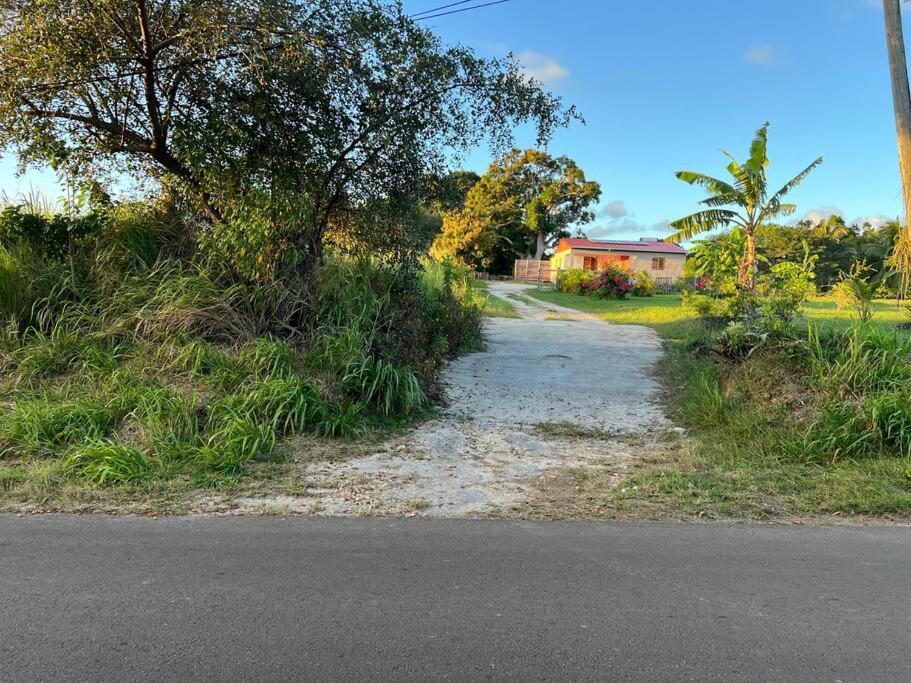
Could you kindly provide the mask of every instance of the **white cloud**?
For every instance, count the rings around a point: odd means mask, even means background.
[[[568,77],[569,71],[554,59],[546,55],[533,51],[527,50],[518,54],[517,57],[521,65],[522,71],[531,78],[533,78],[543,84],[552,84],[563,80]]]
[[[817,223],[825,220],[832,216],[837,216],[845,219],[845,215],[843,211],[835,206],[827,205],[819,208],[810,210],[803,214],[801,218],[791,222],[808,221],[812,223]],[[895,216],[888,216],[881,214],[873,214],[875,215],[859,216],[845,222],[849,225],[856,225],[862,227],[867,223],[871,228],[876,229],[888,222],[896,220]]]
[[[780,60],[779,50],[774,46],[770,44],[757,44],[746,50],[744,54],[744,59],[748,62],[762,66],[768,67],[777,65]]]
[[[669,221],[663,221],[649,225],[638,221],[633,217],[627,217],[622,219],[604,222],[583,230],[589,238],[594,239],[620,238],[624,239],[637,240],[642,237],[663,237],[670,233]]]
[[[623,200],[615,200],[602,207],[597,212],[597,216],[606,218],[615,219],[621,218],[628,215],[628,211]]]
[[[844,218],[844,212],[838,208],[834,206],[827,205],[819,208],[807,211],[800,220],[805,221],[809,221],[815,223],[825,220],[834,215]]]
[[[865,225],[869,225],[873,230],[880,228],[886,223],[896,220],[896,217],[891,217],[883,215],[871,215],[869,216],[856,218],[849,222],[852,225],[857,225],[862,228]]]
[[[635,214],[629,211],[623,200],[614,200],[596,210],[597,223],[589,226],[581,226],[581,230],[591,239],[626,239],[637,240],[642,237],[664,237],[672,231],[667,220],[652,224],[647,224],[637,219]]]

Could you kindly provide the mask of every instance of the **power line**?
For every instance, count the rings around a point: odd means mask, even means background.
[[[428,19],[450,15],[482,8],[505,3],[512,0],[496,0],[494,1],[472,6],[424,16],[419,16],[414,19],[417,21],[422,21]]]
[[[410,18],[416,18],[422,15],[433,13],[452,7],[459,5],[467,4],[468,2],[477,1],[475,0],[459,0],[459,1],[437,7],[412,14]]]

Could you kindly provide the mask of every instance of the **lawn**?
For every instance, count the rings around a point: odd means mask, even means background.
[[[569,308],[599,315],[607,321],[620,324],[637,324],[652,327],[665,339],[680,339],[689,336],[698,319],[692,311],[682,307],[679,295],[675,294],[658,295],[648,298],[632,298],[621,300],[601,299],[548,290],[529,289],[526,293],[537,299]]]
[[[654,328],[664,340],[679,340],[689,338],[699,326],[697,314],[681,306],[679,294],[660,294],[653,297],[633,297],[621,300],[600,299],[548,290],[529,289],[526,294],[547,302],[599,315],[606,321],[621,324],[639,324]],[[814,297],[805,304],[803,310],[807,321],[822,327],[844,328],[852,324],[852,314],[846,310],[839,310],[831,298]],[[876,300],[875,305],[874,321],[890,327],[905,322],[911,323],[911,312],[890,300]]]
[[[738,362],[714,354],[710,332],[690,310],[684,309],[677,294],[622,300],[603,300],[551,291],[530,290],[527,294],[545,301],[599,315],[609,322],[646,325],[655,329],[665,341],[666,353],[658,368],[668,415],[689,433],[677,448],[658,456],[643,452],[643,463],[625,478],[622,487],[605,492],[607,506],[639,517],[786,519],[825,516],[883,517],[905,519],[911,514],[911,459],[895,453],[870,452],[861,457],[811,457],[805,448],[808,426],[821,409],[825,380],[810,370],[806,352],[781,347],[764,349]],[[838,310],[832,300],[819,297],[809,301],[804,308],[807,320],[823,329],[847,328],[852,322],[849,312]],[[906,320],[904,311],[888,300],[876,303],[875,321],[889,330]]]
[[[804,304],[803,310],[807,320],[822,326],[847,327],[852,324],[852,313],[847,310],[839,310],[831,298],[823,297],[813,297]],[[892,300],[875,300],[874,305],[874,320],[881,324],[890,326],[902,323],[911,323],[911,314],[907,306]]]

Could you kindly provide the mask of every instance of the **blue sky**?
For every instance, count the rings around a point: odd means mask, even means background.
[[[675,170],[687,168],[722,175],[725,163],[720,148],[743,156],[753,131],[764,121],[770,121],[771,182],[783,182],[821,154],[826,162],[793,195],[800,216],[839,213],[850,221],[871,217],[896,218],[902,206],[882,15],[879,0],[764,0],[760,2],[715,1],[646,3],[623,0],[512,0],[503,4],[426,21],[445,41],[467,44],[486,56],[514,52],[546,86],[579,108],[587,123],[558,132],[550,146],[551,153],[571,155],[604,190],[598,221],[587,229],[594,236],[615,238],[666,235],[666,221],[693,211],[702,194],[672,177]],[[38,172],[16,179],[13,159],[0,159],[0,189],[12,195],[32,187],[53,188],[53,175]],[[490,162],[490,150],[478,149],[468,155],[464,165],[482,172]],[[405,0],[405,9],[417,13],[454,0]],[[521,133],[518,144],[529,145],[534,141]],[[906,34],[911,34],[911,16],[906,15]]]

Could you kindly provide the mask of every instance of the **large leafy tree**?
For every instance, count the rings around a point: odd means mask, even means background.
[[[48,162],[82,176],[102,177],[119,172],[160,179],[192,196],[211,221],[210,241],[226,249],[240,271],[253,273],[280,264],[313,264],[322,253],[325,232],[335,213],[415,193],[415,178],[444,171],[450,153],[487,140],[496,148],[508,148],[515,123],[532,122],[541,141],[575,114],[522,73],[514,58],[483,60],[464,47],[444,47],[435,35],[407,17],[399,3],[367,0],[0,0],[0,146],[15,151],[23,162]]]
[[[787,195],[807,177],[822,161],[821,156],[773,194],[769,194],[766,172],[770,162],[767,153],[767,136],[769,124],[765,123],[756,133],[751,145],[748,161],[741,163],[725,151],[726,156],[730,159],[727,169],[732,178],[731,183],[694,171],[679,171],[675,177],[690,184],[704,187],[712,194],[700,203],[708,208],[675,221],[671,225],[676,231],[667,240],[679,242],[716,229],[734,226],[742,230],[744,237],[744,251],[738,270],[738,284],[751,291],[755,285],[757,266],[756,233],[760,226],[779,217],[793,214],[796,207],[783,201]]]
[[[514,149],[496,161],[469,191],[463,209],[445,214],[442,233],[432,246],[435,254],[452,254],[477,267],[500,269],[509,268],[516,257],[539,259],[562,237],[568,236],[570,226],[590,222],[595,217],[588,208],[599,200],[601,192],[599,183],[587,179],[582,169],[571,159],[564,156],[554,157],[544,151],[535,149]]]

